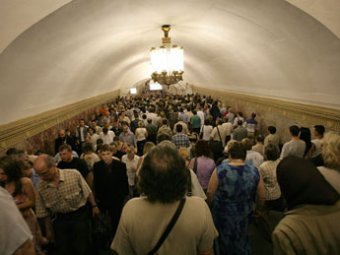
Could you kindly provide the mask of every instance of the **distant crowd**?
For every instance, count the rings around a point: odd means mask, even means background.
[[[73,130],[66,127],[59,130],[54,144],[55,154],[49,156],[35,147],[35,155],[16,148],[8,149],[7,156],[0,158],[0,203],[1,210],[0,225],[0,254],[77,254],[81,255],[92,254],[251,254],[252,241],[249,237],[249,225],[257,227],[261,236],[273,247],[274,254],[340,254],[339,196],[340,190],[340,135],[334,132],[326,132],[325,127],[317,123],[312,128],[293,125],[288,128],[292,139],[283,143],[275,126],[268,126],[266,133],[262,133],[257,121],[255,112],[243,113],[208,96],[196,94],[184,95],[166,95],[145,94],[134,97],[120,97],[110,104],[104,104],[90,120],[80,119],[77,127]]]

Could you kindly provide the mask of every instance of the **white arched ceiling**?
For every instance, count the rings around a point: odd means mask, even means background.
[[[335,25],[332,31],[321,22],[310,15],[310,11],[303,11],[286,1],[278,0],[222,0],[208,1],[204,0],[170,1],[148,0],[141,1],[111,0],[80,0],[63,5],[68,1],[58,1],[61,7],[49,15],[40,14],[43,19],[31,26],[4,49],[0,55],[0,109],[11,109],[3,114],[0,120],[2,124],[114,90],[119,89],[125,91],[132,85],[149,76],[149,49],[161,43],[162,32],[160,28],[161,24],[172,24],[170,33],[173,43],[183,46],[185,50],[185,81],[195,85],[276,98],[340,108],[339,96],[340,72],[340,37],[335,35],[339,31]],[[337,0],[333,0],[335,11],[338,7]]]

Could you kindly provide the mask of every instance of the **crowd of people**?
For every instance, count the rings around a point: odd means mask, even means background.
[[[262,133],[253,111],[248,118],[208,96],[195,94],[185,95],[162,95],[146,94],[141,96],[118,98],[110,104],[103,105],[95,116],[88,121],[81,119],[76,129],[60,129],[55,140],[55,155],[47,155],[40,151],[34,155],[28,155],[26,151],[12,148],[0,160],[0,201],[1,213],[0,254],[61,254],[145,254],[252,254],[248,228],[253,222],[266,221],[273,210],[284,217],[267,231],[275,254],[340,254],[340,227],[338,221],[340,214],[339,194],[340,190],[340,134],[325,131],[324,125],[316,125],[312,128],[293,126],[288,127],[292,139],[283,144],[275,126],[268,126],[266,133]]]

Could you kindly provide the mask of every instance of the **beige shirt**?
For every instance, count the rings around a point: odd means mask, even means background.
[[[81,175],[77,170],[65,169],[59,171],[60,175],[60,179],[59,184],[57,187],[45,181],[41,180],[37,187],[36,206],[36,215],[40,218],[44,217],[49,216],[50,212],[55,213],[66,213],[74,211],[85,205],[87,201],[88,196],[90,195],[91,191],[88,185]]]
[[[279,255],[283,254],[288,255],[302,254],[307,255],[316,255],[327,254],[331,255],[340,254],[340,202],[338,201],[335,205],[331,206],[315,205],[305,205],[287,212],[285,217],[283,218],[275,229],[272,236],[274,249],[274,255]]]
[[[124,207],[116,235],[111,247],[121,255],[128,254],[146,254],[155,246],[170,220],[178,207],[179,201],[171,204],[151,203],[145,198],[136,198],[129,201]],[[206,252],[211,250],[213,246],[213,241],[218,235],[217,231],[214,226],[210,211],[206,203],[203,199],[196,197],[187,197],[183,210],[171,232],[156,254],[161,255],[175,254],[180,255],[184,254],[191,255]]]

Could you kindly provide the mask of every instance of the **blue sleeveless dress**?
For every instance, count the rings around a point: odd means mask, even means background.
[[[218,187],[212,202],[212,213],[215,225],[219,233],[219,236],[215,243],[215,247],[216,255],[234,255],[251,254],[250,244],[247,232],[248,225],[251,219],[253,206],[255,199],[258,182],[260,177],[257,168],[251,165],[247,164],[243,166],[231,166],[225,161],[217,167],[218,183],[219,181]]]

